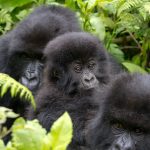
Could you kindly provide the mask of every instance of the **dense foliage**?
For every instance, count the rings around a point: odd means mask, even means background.
[[[14,123],[11,130],[12,130],[12,138],[10,142],[5,146],[2,140],[0,140],[0,149],[3,150],[48,150],[66,150],[66,148],[71,141],[72,135],[72,123],[70,118],[68,114],[66,113],[63,114],[53,125],[49,133],[47,133],[45,129],[39,124],[38,120],[28,121],[26,121],[22,118],[18,118]],[[0,132],[0,135],[2,135],[2,132]]]
[[[131,72],[149,72],[150,62],[150,4],[149,0],[19,0],[21,1],[13,0],[0,0],[0,33],[4,34],[13,28],[16,24],[18,22],[24,18],[28,14],[32,11],[33,8],[38,6],[42,4],[59,4],[64,5],[76,11],[82,26],[84,30],[92,33],[102,40],[105,46],[110,53],[115,56],[118,61],[127,69]]]

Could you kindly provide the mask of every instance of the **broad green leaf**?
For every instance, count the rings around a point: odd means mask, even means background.
[[[6,123],[5,122],[7,118],[15,118],[19,116],[18,114],[14,113],[11,109],[4,107],[0,106],[0,124]]]
[[[51,141],[51,137],[49,135],[51,134],[49,134],[46,136],[45,137],[43,140],[42,149],[40,150],[51,150],[52,145],[51,147],[52,144]]]
[[[136,55],[132,58],[132,62],[137,65],[140,65],[140,61],[141,61],[139,53],[138,55]]]
[[[108,50],[119,62],[123,62],[124,60],[124,54],[119,48],[117,44],[115,44],[111,43]]]
[[[96,36],[100,38],[100,40],[102,40],[103,41],[105,37],[105,27],[100,17],[98,16],[92,15],[90,18],[90,22],[95,30],[93,32]]]
[[[24,122],[26,121],[22,118],[18,118],[20,119],[17,119],[12,127],[12,132],[13,130],[12,137],[12,143],[13,147],[17,149],[18,150],[42,150],[43,142],[44,137],[45,139],[46,134],[46,130],[43,128],[41,126],[38,122],[37,120],[30,121]]]
[[[0,140],[0,150],[6,150],[5,146],[2,140]]]
[[[0,0],[0,6],[3,8],[8,8],[13,7],[13,8],[22,6],[29,3],[34,2],[34,0]]]
[[[76,0],[65,0],[65,5],[68,7],[73,9],[74,11],[76,7],[75,3],[76,1]]]
[[[72,132],[72,123],[71,119],[66,111],[53,125],[51,129],[51,131],[49,137],[51,141],[52,145],[52,150],[66,150],[67,147],[70,142],[71,142],[72,134],[73,130]]]
[[[132,63],[127,62],[123,62],[122,65],[127,69],[129,69],[127,70],[131,73],[136,72],[143,73],[147,73],[143,68],[139,66]]]

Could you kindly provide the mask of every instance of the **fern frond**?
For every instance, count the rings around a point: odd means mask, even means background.
[[[140,6],[143,2],[142,0],[127,0],[123,3],[125,4],[122,4],[118,10],[117,16],[118,15],[119,16],[123,11],[131,9],[132,7],[136,7]]]
[[[132,32],[135,32],[137,29],[138,31],[142,23],[142,21],[139,16],[138,14],[125,13],[125,12],[121,14],[119,18],[120,20],[118,23],[118,25],[120,25],[127,29],[128,30]]]
[[[0,73],[0,96],[3,97],[9,89],[10,91],[11,97],[16,97],[14,96],[20,95],[18,96],[22,99],[23,98],[26,100],[30,101],[32,105],[34,108],[35,110],[35,103],[34,98],[31,91],[29,90],[28,89],[28,88],[24,86],[12,78],[8,75],[3,73]]]
[[[145,11],[149,13],[150,16],[150,2],[146,2],[145,4],[144,2],[144,7]]]
[[[150,2],[147,2],[143,4],[143,5],[139,10],[140,15],[142,16],[145,21],[150,19]]]

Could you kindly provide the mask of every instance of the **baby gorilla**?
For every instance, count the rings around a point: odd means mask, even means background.
[[[72,32],[58,37],[52,41],[48,44],[45,50],[46,64],[44,72],[44,81],[40,89],[36,98],[37,108],[35,112],[31,109],[29,111],[28,116],[30,119],[37,118],[44,127],[49,131],[52,124],[58,117],[64,113],[64,111],[68,111],[72,119],[74,127],[74,135],[73,140],[69,148],[73,150],[80,150],[81,146],[85,146],[85,138],[84,136],[86,123],[95,113],[97,106],[94,102],[94,93],[101,87],[108,82],[108,58],[106,52],[97,38],[94,37],[87,33],[80,33]]]
[[[91,150],[150,150],[150,83],[150,75],[145,75],[135,74],[131,75],[127,74],[122,74],[114,81],[108,91],[104,100],[104,107],[100,109],[100,111],[95,120],[91,124],[90,130],[88,134],[89,138],[89,142],[91,146]]]

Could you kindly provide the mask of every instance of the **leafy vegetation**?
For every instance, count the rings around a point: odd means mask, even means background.
[[[12,140],[5,146],[2,140],[0,140],[0,149],[3,150],[48,150],[66,150],[66,149],[68,145],[71,141],[72,135],[72,123],[68,113],[64,113],[52,126],[52,127],[49,133],[47,133],[45,129],[39,124],[38,120],[28,121],[26,121],[22,118],[18,118],[14,123],[12,127]]]

